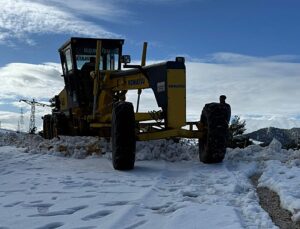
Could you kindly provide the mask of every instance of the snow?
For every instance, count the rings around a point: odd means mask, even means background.
[[[267,163],[265,171],[263,175],[260,179],[260,186],[264,186],[268,187],[272,190],[279,194],[281,198],[281,206],[286,209],[287,209],[293,214],[292,219],[294,221],[300,221],[300,191],[299,193],[300,185],[300,176],[299,178],[300,170],[299,165],[293,166],[283,163],[279,161],[271,161]],[[296,162],[297,164],[300,162]],[[294,165],[294,160],[293,163]]]
[[[267,148],[255,145],[242,149],[228,149],[224,163],[208,165],[199,162],[197,142],[184,140],[176,143],[170,140],[162,140],[147,142],[138,142],[135,169],[131,171],[117,171],[112,168],[110,144],[103,139],[92,137],[60,137],[60,139],[45,140],[38,136],[21,134],[10,132],[0,132],[0,228],[103,228],[164,228],[168,229],[179,228],[276,228],[268,214],[260,207],[256,191],[249,178],[253,174],[262,173],[258,186],[268,187],[279,194],[282,206],[292,212],[294,221],[300,221],[300,152],[281,149],[281,144],[275,139]]]

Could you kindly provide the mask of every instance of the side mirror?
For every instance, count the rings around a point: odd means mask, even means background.
[[[123,55],[121,58],[121,63],[124,63],[125,65],[131,62],[131,58],[130,55]]]
[[[176,57],[175,61],[178,62],[185,63],[185,58],[183,57]]]

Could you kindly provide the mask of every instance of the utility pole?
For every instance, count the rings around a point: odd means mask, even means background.
[[[23,108],[21,108],[20,111],[20,124],[19,122],[20,128],[20,132],[24,131],[24,115]]]
[[[36,130],[35,121],[35,103],[36,103],[34,99],[33,99],[31,103],[31,113],[30,118],[29,129],[29,133],[30,133],[34,134]]]
[[[51,107],[51,105],[40,103],[34,100],[34,99],[31,101],[23,99],[22,99],[18,101],[20,102],[24,102],[30,105],[31,107],[31,111],[29,127],[29,132],[30,134],[34,134],[37,128],[36,129],[35,122],[35,106],[40,106],[44,107],[46,106]]]

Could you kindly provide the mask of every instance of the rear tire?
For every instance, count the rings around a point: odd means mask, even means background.
[[[113,108],[112,115],[112,128],[111,132],[112,142],[112,160],[114,169],[119,170],[130,170],[134,168],[135,158],[136,141],[135,132],[135,118],[134,111],[132,103],[122,101],[116,103]]]
[[[228,136],[228,109],[225,105],[217,103],[212,103],[210,104],[206,104],[202,111],[201,120],[205,126],[204,137],[201,139],[199,139],[199,158],[201,162],[206,163],[218,163],[222,162],[225,156]]]
[[[45,115],[43,118],[43,137],[46,139],[52,139],[53,137],[53,125],[52,116],[50,115]]]
[[[68,123],[69,123],[68,119],[65,114],[61,113],[57,113],[52,116],[53,118],[53,137],[57,137],[59,135],[68,135]]]

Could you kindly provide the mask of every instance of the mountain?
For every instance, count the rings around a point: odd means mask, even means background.
[[[268,145],[273,139],[274,138],[281,142],[281,143],[285,148],[289,148],[292,146],[297,146],[300,139],[300,128],[284,129],[277,128],[273,127],[269,127],[267,128],[263,128],[258,130],[251,133],[245,134],[245,136],[250,138],[251,139],[265,143],[262,145]]]

